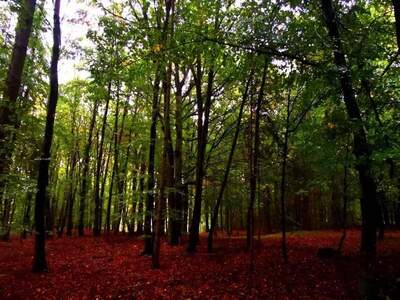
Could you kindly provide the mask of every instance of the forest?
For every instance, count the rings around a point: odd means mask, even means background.
[[[0,3],[0,299],[400,299],[400,0],[13,0]]]

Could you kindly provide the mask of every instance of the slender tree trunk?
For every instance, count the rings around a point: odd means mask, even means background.
[[[13,221],[14,214],[16,205],[15,200],[15,198],[11,199],[7,197],[5,204],[5,206],[3,216],[3,227],[4,231],[1,237],[2,240],[6,242],[10,240],[10,236],[11,228]]]
[[[126,180],[126,173],[128,157],[127,156],[121,170],[117,169],[116,179],[117,185],[117,199],[118,215],[117,215],[114,229],[115,233],[118,233],[120,224],[124,225],[125,221],[124,214],[125,214],[124,195],[124,188]],[[118,160],[120,155],[119,152],[119,148],[121,144],[123,134],[125,126],[125,121],[128,109],[128,102],[126,102],[124,109],[120,130],[119,130],[117,150],[116,155]],[[129,147],[131,132],[129,132],[128,147],[126,147],[129,155]]]
[[[252,182],[254,178],[254,173],[253,162],[254,156],[254,125],[255,109],[254,94],[253,90],[250,99],[249,115],[248,126],[248,131],[246,135],[246,145],[248,157],[248,164],[249,192],[250,190],[248,204],[246,215],[246,245],[247,249],[250,249],[251,234],[250,231],[251,217],[251,213],[250,204],[252,196]],[[256,89],[257,80],[254,86]],[[222,222],[222,213],[221,215],[221,224]],[[222,228],[222,223],[221,226]]]
[[[361,208],[363,220],[361,244],[361,248],[364,258],[364,262],[362,266],[362,271],[361,286],[360,290],[362,298],[369,299],[374,299],[376,295],[376,291],[373,283],[376,252],[376,240],[377,218],[376,212],[378,207],[376,196],[376,185],[372,174],[371,165],[371,150],[369,145],[358,105],[356,100],[349,69],[346,60],[343,50],[337,23],[337,18],[332,4],[332,0],[321,0],[322,10],[328,31],[332,44],[335,64],[338,70],[342,89],[343,96],[349,118],[353,124],[354,154],[357,160],[356,168],[359,174],[359,178],[361,186]]]
[[[197,107],[198,111],[197,130],[197,154],[196,167],[195,194],[193,212],[192,220],[190,228],[189,241],[187,252],[195,252],[198,243],[199,237],[202,201],[203,181],[205,173],[204,167],[205,151],[207,143],[209,118],[210,111],[214,77],[215,75],[213,69],[209,70],[208,75],[207,90],[205,102],[203,104],[202,85],[202,79],[201,60],[198,56],[196,67],[195,85],[196,89]]]
[[[139,200],[137,212],[137,231],[136,229],[137,234],[142,234],[143,232],[143,212],[144,196],[143,198],[144,193],[145,177],[146,169],[146,165],[143,161],[140,166],[140,170],[139,177],[140,175],[139,182]]]
[[[110,141],[109,149],[108,150],[107,154],[103,154],[108,157],[106,158],[104,157],[102,161],[101,171],[101,175],[102,179],[100,193],[100,210],[102,213],[104,204],[105,194],[106,184],[108,176],[108,172],[110,163],[110,159],[112,155],[111,153],[112,147],[112,141]],[[102,226],[102,222],[100,222],[100,226]]]
[[[3,93],[3,99],[0,106],[0,199],[2,199],[6,185],[10,164],[10,160],[13,150],[12,140],[13,138],[13,129],[17,121],[17,117],[16,113],[17,107],[17,98],[19,94],[21,85],[21,80],[27,52],[29,40],[31,34],[34,14],[36,6],[36,0],[25,0],[20,1],[21,5],[16,28],[15,40],[12,51],[10,64],[8,68],[6,80]]]
[[[378,215],[379,239],[382,240],[384,239],[384,234],[386,225],[389,225],[386,204],[388,198],[385,191],[377,191],[377,195],[378,209],[377,211]],[[361,79],[361,84],[369,101],[374,114],[375,119],[377,122],[384,135],[384,143],[385,147],[389,148],[390,146],[389,138],[384,129],[383,124],[379,115],[378,109],[374,99],[372,95],[371,88],[371,82],[366,78]],[[388,164],[390,178],[392,178],[395,171],[395,165],[393,159],[388,158],[384,161]],[[378,184],[383,182],[383,175],[382,173],[378,176],[377,180]]]
[[[59,174],[59,163],[57,157],[58,148],[57,144],[53,151],[51,152],[55,153],[53,160],[53,166],[50,170],[49,175],[50,180],[49,185],[51,188],[48,192],[49,195],[46,198],[45,212],[46,224],[46,231],[47,239],[51,239],[53,236],[54,230],[55,216],[56,218],[58,200],[57,197],[58,180]]]
[[[157,134],[157,124],[159,109],[159,102],[160,80],[161,82],[160,76],[161,66],[158,64],[156,72],[155,77],[153,88],[152,111],[150,134],[149,156],[148,167],[148,174],[147,189],[148,191],[146,201],[146,206],[144,226],[144,248],[141,255],[151,255],[153,251],[152,238],[151,222],[152,222],[154,199],[156,193],[154,189],[155,185],[155,177],[154,173],[155,161],[155,153]]]
[[[161,225],[163,220],[162,216],[162,212],[163,204],[166,199],[165,194],[165,190],[167,182],[168,173],[167,158],[167,151],[164,146],[162,157],[160,175],[160,185],[159,189],[158,200],[156,203],[156,214],[154,220],[155,227],[154,230],[155,234],[154,235],[153,249],[152,256],[152,269],[156,269],[160,267],[160,263],[159,259],[160,253],[160,242],[162,231]]]
[[[370,163],[370,146],[368,143],[359,108],[355,98],[355,94],[352,86],[352,82],[343,51],[334,11],[331,0],[321,0],[323,11],[334,50],[335,63],[340,71],[340,77],[344,99],[349,117],[354,123],[354,153],[358,161],[356,167],[359,173],[362,193],[362,197],[361,204],[364,222],[362,237],[362,250],[369,255],[375,256],[376,250],[376,227],[377,223],[376,212],[377,207],[376,192],[376,186],[372,175]]]
[[[34,193],[29,191],[27,194],[26,201],[23,218],[23,229],[21,235],[21,239],[26,239],[27,235],[27,232],[31,230],[30,222],[31,210],[32,202],[34,194],[32,194]]]
[[[254,204],[256,199],[257,187],[258,165],[259,167],[258,161],[260,138],[259,128],[260,126],[260,120],[261,108],[264,96],[264,92],[266,81],[268,61],[266,59],[265,64],[263,70],[262,78],[254,114],[255,114],[254,143],[253,147],[251,147],[252,151],[251,160],[250,194],[250,198],[248,210],[248,216],[247,239],[247,245],[249,249],[253,252],[254,244]]]
[[[85,220],[84,220],[86,205],[85,206],[88,184],[88,177],[90,165],[90,155],[92,144],[93,134],[94,128],[96,121],[98,105],[98,100],[96,99],[94,104],[89,127],[88,135],[88,139],[84,149],[83,166],[80,194],[79,218],[78,233],[79,237],[84,235],[84,228]]]
[[[284,140],[282,152],[281,178],[280,191],[280,196],[281,218],[281,229],[282,235],[281,246],[282,256],[285,263],[288,263],[287,247],[286,238],[286,220],[287,216],[286,207],[286,174],[288,153],[288,149],[290,130],[290,122],[292,109],[291,100],[290,89],[289,92],[286,107],[286,116],[285,125]]]
[[[272,212],[271,214],[272,208],[272,195],[271,195],[269,187],[266,187],[265,191],[264,204],[264,217],[266,218],[265,227],[264,227],[266,232],[269,233],[273,232],[272,231]]]
[[[183,180],[182,176],[183,174],[183,155],[182,151],[183,141],[182,109],[182,88],[185,81],[185,76],[182,82],[180,81],[179,74],[179,68],[176,64],[175,75],[175,86],[176,90],[175,95],[175,125],[176,137],[174,157],[175,167],[174,169],[175,173],[175,195],[176,213],[175,218],[176,226],[180,226],[174,232],[177,238],[178,242],[181,236],[183,215],[183,197],[184,199]]]
[[[67,207],[66,216],[67,230],[66,234],[67,236],[71,236],[72,235],[73,223],[73,207],[75,200],[75,176],[77,160],[77,154],[75,148],[73,151],[71,160],[72,160],[70,171],[69,180],[69,184],[67,200]]]
[[[281,178],[280,193],[281,218],[281,229],[282,235],[281,246],[282,256],[285,263],[288,263],[287,247],[286,238],[286,206],[285,202],[286,180],[286,170],[287,162],[288,148],[289,128],[288,130],[289,122],[289,116],[286,121],[286,125],[284,138],[284,142],[282,154]],[[289,110],[289,106],[287,115],[290,116]]]
[[[68,188],[70,187],[68,185],[67,188],[67,193],[65,194],[63,194],[61,202],[62,202],[61,209],[58,215],[57,230],[57,236],[60,237],[63,235],[65,226],[66,216],[67,207],[66,205],[68,202],[69,192]],[[66,174],[68,174],[70,173],[69,168],[70,170],[70,159],[68,159],[67,163]],[[64,184],[63,188],[65,188],[65,185],[67,184]]]
[[[183,218],[182,227],[182,231],[186,233],[188,232],[189,218],[189,193],[188,184],[186,183],[184,183],[182,189],[183,187],[182,194],[183,198],[182,200]]]
[[[94,206],[95,204],[94,213],[94,219],[93,236],[99,236],[101,232],[102,206],[102,197],[100,194],[100,184],[101,168],[103,156],[103,149],[105,136],[105,132],[108,112],[109,107],[109,103],[111,96],[111,79],[108,84],[108,88],[106,104],[103,116],[101,132],[101,139],[99,147],[99,151],[97,159],[96,174],[95,182],[94,197]]]
[[[346,159],[344,167],[343,186],[343,201],[342,222],[342,234],[341,238],[339,242],[338,249],[339,252],[342,252],[345,239],[346,239],[347,231],[347,216],[348,196],[348,156],[349,152],[348,145],[346,145]]]
[[[10,219],[12,207],[12,202],[13,202],[12,198],[8,197],[5,197],[1,223],[3,231],[1,233],[0,231],[1,236],[1,240],[5,241],[9,241],[9,235]]]
[[[208,233],[209,231],[209,225],[210,227],[209,220],[209,202],[206,196],[206,200],[204,204],[205,207],[204,208],[205,225],[205,232]]]
[[[213,238],[215,230],[217,224],[218,214],[219,209],[229,177],[232,162],[234,153],[236,148],[237,142],[239,136],[241,123],[244,108],[248,97],[249,87],[251,83],[252,77],[252,73],[246,83],[245,90],[242,99],[237,120],[236,128],[231,147],[224,175],[214,209],[212,216],[211,225],[210,230],[208,236],[208,252],[213,252]]]
[[[135,231],[135,224],[138,224],[139,216],[138,218],[138,213],[137,213],[140,196],[138,196],[139,191],[138,178],[139,176],[140,178],[140,170],[135,171],[137,170],[136,166],[133,167],[131,182],[132,182],[131,188],[132,194],[131,202],[132,204],[132,208],[129,212],[129,215],[127,215],[128,232],[130,235],[134,235]],[[127,192],[127,187],[126,190]]]
[[[58,97],[58,64],[60,52],[61,33],[60,26],[60,19],[59,15],[60,9],[60,0],[55,0],[54,7],[53,45],[50,72],[50,94],[47,106],[46,126],[41,153],[41,159],[39,163],[39,171],[37,187],[37,191],[35,205],[35,228],[36,232],[35,239],[35,247],[33,265],[33,272],[40,272],[47,271],[48,267],[47,266],[45,250],[45,211],[46,191],[49,179],[48,175],[51,153],[51,147],[53,136],[54,122]]]
[[[105,230],[108,234],[109,233],[111,226],[111,212],[112,196],[114,183],[115,173],[115,162],[111,171],[111,177],[109,181],[109,188],[107,206],[105,224]],[[104,173],[101,191],[101,199],[104,199],[106,183],[107,174],[108,172],[108,168],[113,147],[114,143],[111,139],[110,141],[108,151],[108,153],[105,165],[103,168],[103,173]],[[114,134],[114,129],[113,131],[113,136]]]
[[[113,130],[114,146],[113,144],[114,150],[114,159],[112,173],[109,188],[108,200],[107,207],[106,217],[106,221],[105,228],[106,226],[106,231],[108,234],[111,228],[111,207],[115,177],[117,177],[117,181],[118,179],[118,155],[119,151],[118,140],[118,126],[119,106],[120,100],[118,94],[117,99],[117,100],[114,119],[114,126]],[[113,227],[115,227],[115,220],[113,223]],[[110,145],[110,149],[111,151],[111,147]]]
[[[163,228],[164,222],[163,213],[166,201],[166,188],[173,185],[173,178],[174,174],[173,169],[173,154],[172,141],[170,129],[170,103],[171,81],[171,63],[169,63],[166,71],[163,71],[163,76],[164,106],[164,141],[162,159],[161,161],[160,184],[158,200],[156,204],[156,215],[154,225],[155,225],[154,232],[155,232],[152,253],[152,268],[159,268],[160,264],[159,262],[160,246],[160,237],[164,232]],[[164,48],[168,45],[168,34],[170,31],[170,25],[171,11],[173,14],[174,0],[165,0],[165,17],[163,25],[163,29],[161,39],[161,43]],[[169,193],[168,197],[171,197],[172,202],[174,202],[173,193]]]
[[[163,82],[164,96],[164,148],[166,152],[166,156],[165,157],[167,160],[165,172],[166,174],[166,187],[168,191],[169,220],[170,245],[179,245],[180,230],[180,226],[179,215],[176,199],[176,194],[177,194],[174,190],[175,184],[174,155],[174,151],[172,143],[172,139],[170,121],[170,108],[171,84],[172,68],[171,64],[169,64],[166,71],[165,78]]]

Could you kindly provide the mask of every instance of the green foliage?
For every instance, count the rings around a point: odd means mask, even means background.
[[[124,179],[125,207],[129,207],[133,216],[138,218],[137,207],[146,190],[139,191],[138,174],[141,163],[147,164],[155,76],[161,68],[161,81],[165,81],[166,67],[172,65],[171,111],[172,145],[176,143],[176,110],[177,73],[182,82],[183,168],[182,182],[191,186],[195,179],[196,152],[197,96],[194,82],[197,65],[200,61],[202,97],[207,93],[207,74],[214,72],[209,134],[206,149],[205,217],[210,215],[222,180],[246,81],[250,78],[250,95],[246,103],[239,140],[233,161],[229,183],[224,195],[223,206],[235,212],[238,219],[243,219],[248,201],[250,106],[257,98],[264,62],[268,62],[267,81],[261,110],[260,189],[258,203],[262,209],[271,200],[275,223],[280,212],[278,206],[282,145],[286,129],[289,133],[287,198],[289,219],[300,224],[305,217],[299,217],[297,201],[311,205],[308,213],[317,215],[316,210],[324,210],[325,214],[320,223],[329,222],[334,225],[332,205],[340,206],[343,195],[344,168],[349,168],[349,199],[359,199],[358,179],[356,175],[351,132],[352,126],[343,103],[332,54],[318,1],[198,1],[176,1],[167,38],[163,40],[163,21],[166,16],[163,1],[127,1],[109,2],[95,1],[87,8],[101,11],[87,35],[88,46],[83,49],[82,63],[89,78],[75,79],[61,86],[56,119],[52,166],[52,201],[55,217],[60,216],[65,200],[62,190],[71,179],[75,187],[74,194],[78,199],[83,154],[88,139],[93,107],[98,104],[90,154],[90,178],[94,177],[106,100],[111,98],[105,133],[105,154],[101,162],[104,179],[105,199],[116,194],[116,182],[110,192],[112,163],[118,162],[119,173]],[[396,50],[393,13],[388,1],[337,1],[340,29],[354,87],[372,149],[374,172],[380,188],[392,203],[399,199],[399,134],[400,82],[398,61],[386,69]],[[44,107],[48,92],[47,75],[49,50],[40,37],[49,29],[44,9],[37,13],[24,74],[20,113],[21,125],[16,138],[16,150],[11,173],[12,181],[6,192],[17,202],[16,220],[21,220],[25,193],[31,190],[36,175],[35,160],[38,155],[45,114]],[[0,57],[0,77],[3,81],[12,46],[11,20],[16,16],[14,4],[0,6]],[[162,110],[165,86],[160,84],[158,134],[156,144],[156,172],[159,180],[165,117]],[[70,179],[68,173],[74,148],[78,154],[76,178]],[[350,209],[355,225],[359,217],[358,201],[352,201]],[[122,132],[118,132],[118,157],[114,153],[114,123]],[[88,208],[91,215],[93,184],[89,179]],[[392,162],[395,170],[391,174],[387,162]],[[334,192],[338,194],[339,200],[332,200]],[[127,173],[121,172],[126,161]],[[109,159],[108,174],[104,166]],[[117,204],[113,202],[112,209],[116,212]],[[75,51],[67,47],[66,54]],[[365,81],[371,89],[366,91]],[[78,214],[77,204],[74,213]]]

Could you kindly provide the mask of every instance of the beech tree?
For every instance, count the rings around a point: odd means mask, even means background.
[[[20,92],[22,76],[26,58],[29,41],[32,29],[34,15],[36,4],[36,0],[27,0],[20,3],[18,19],[15,31],[15,39],[12,51],[10,64],[9,64],[4,86],[2,89],[2,96],[0,108],[0,198],[7,197],[4,193],[6,188],[8,175],[10,168],[10,162],[13,151],[13,143],[14,130],[16,129],[18,116],[17,114],[18,106],[17,99]],[[7,233],[4,235],[7,237]],[[4,221],[2,225],[4,226]]]
[[[47,105],[47,109],[46,124],[42,147],[41,154],[41,158],[39,164],[39,171],[37,187],[38,189],[35,201],[35,249],[33,265],[33,272],[42,272],[48,270],[45,251],[45,240],[46,236],[45,229],[45,204],[47,195],[46,195],[49,178],[48,174],[51,156],[51,149],[53,137],[55,115],[58,98],[58,65],[60,54],[61,35],[60,20],[60,0],[55,0],[54,5],[53,45],[50,70],[50,93]]]
[[[339,229],[341,233],[330,250],[315,251],[321,256],[347,256],[346,241],[355,237],[345,231],[360,227],[361,293],[366,297],[376,297],[377,260],[386,237],[400,224],[399,156],[399,29],[399,1],[346,1],[340,0],[298,1],[167,0],[159,1],[91,1],[79,4],[71,17],[71,11],[65,12],[66,42],[60,51],[59,0],[55,1],[54,27],[47,22],[47,2],[22,0],[0,3],[0,78],[2,82],[0,113],[0,218],[3,240],[12,240],[15,233],[28,240],[33,227],[36,239],[34,271],[46,271],[45,238],[68,239],[91,231],[96,238],[106,233],[108,242],[117,239],[140,242],[140,252],[151,268],[163,268],[166,249],[180,247],[194,255],[199,246],[202,252],[206,234],[208,251],[223,252],[221,245],[234,235],[249,256],[251,275],[257,268],[258,251],[268,244],[269,234],[280,234],[279,246],[284,268],[292,268],[291,239],[300,231]],[[49,26],[54,30],[50,83],[47,79]],[[61,50],[62,54],[59,93],[56,69]]]

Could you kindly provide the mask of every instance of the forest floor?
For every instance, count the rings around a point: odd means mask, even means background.
[[[216,251],[212,254],[206,253],[206,236],[201,237],[201,244],[196,255],[186,254],[184,246],[172,247],[163,243],[161,251],[161,270],[151,270],[151,258],[139,255],[143,244],[142,240],[124,235],[95,238],[89,236],[81,238],[75,237],[55,238],[47,242],[47,252],[50,272],[43,274],[31,274],[31,267],[33,248],[33,238],[21,242],[17,237],[8,243],[0,242],[0,299],[248,299],[357,299],[359,259],[357,253],[361,234],[355,230],[351,230],[345,242],[344,255],[338,258],[324,259],[318,258],[316,254],[319,247],[337,247],[341,232],[330,231],[308,232],[299,232],[288,235],[289,264],[285,265],[282,260],[280,252],[280,235],[262,236],[255,251],[255,263],[254,272],[250,272],[250,255],[245,249],[245,235],[238,235],[230,237],[220,236],[215,241]],[[400,278],[400,232],[388,232],[384,241],[379,243],[379,260],[378,265],[379,281],[388,283],[395,278]]]

